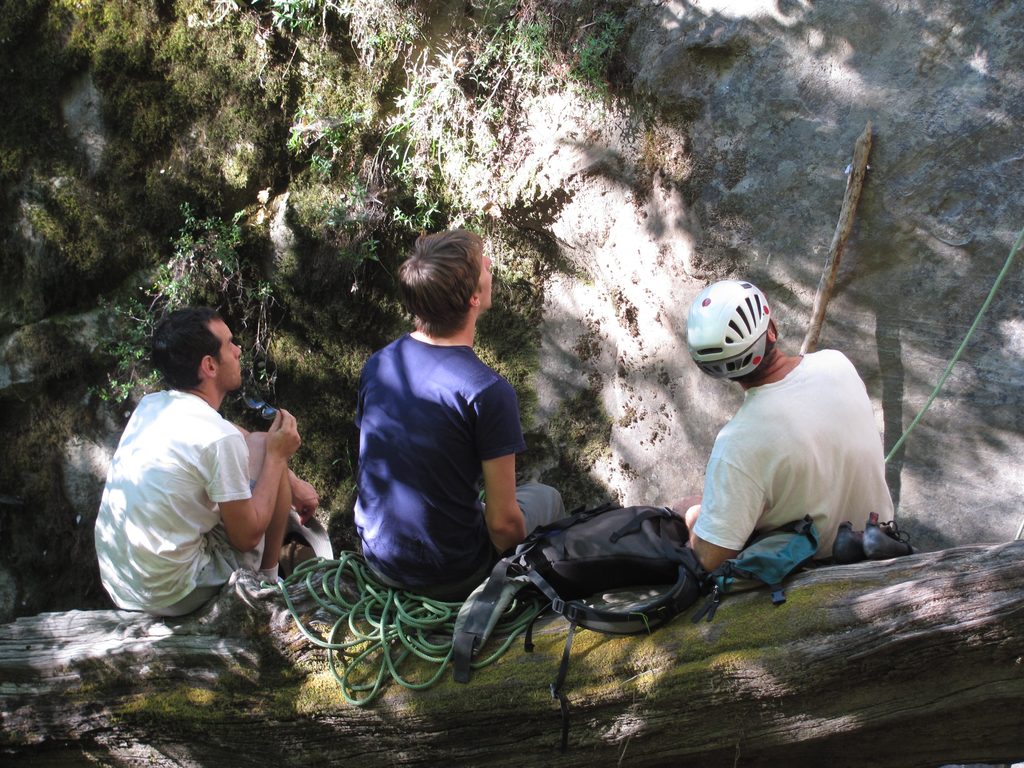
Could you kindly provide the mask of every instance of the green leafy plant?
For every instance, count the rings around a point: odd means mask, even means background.
[[[270,7],[275,27],[292,31],[312,32],[322,14],[326,12],[326,7],[331,5],[330,1],[325,3],[320,0],[270,0]]]
[[[251,5],[269,11],[272,27],[292,34],[311,35],[319,29],[326,35],[329,15],[347,20],[350,38],[362,65],[368,68],[386,68],[397,59],[403,49],[419,35],[416,13],[409,4],[390,0],[251,0]],[[218,18],[223,19],[227,14],[222,11]],[[225,0],[218,0],[218,4],[224,4]]]
[[[270,284],[259,277],[257,269],[238,255],[242,241],[241,214],[236,214],[230,222],[216,217],[197,218],[187,202],[181,208],[184,224],[173,244],[173,255],[159,266],[151,286],[141,290],[142,297],[133,297],[107,307],[112,320],[102,348],[114,359],[114,368],[108,375],[106,384],[97,390],[100,398],[121,402],[140,390],[152,389],[158,379],[148,360],[149,343],[154,327],[168,312],[188,305],[207,305],[215,307],[232,323],[233,330],[242,341],[244,356],[243,366],[251,371],[261,389],[273,388],[274,372],[268,356],[272,331],[271,310],[275,302]]]
[[[309,168],[317,178],[326,179],[332,175],[339,159],[352,149],[357,142],[358,130],[366,123],[366,116],[360,111],[346,112],[337,117],[319,115],[319,104],[301,106],[297,111],[292,125],[287,146],[290,152],[298,158],[309,152]]]
[[[92,389],[103,401],[124,402],[135,392],[152,390],[157,384],[159,376],[149,365],[146,358],[155,320],[147,305],[134,296],[124,301],[117,303],[101,302],[100,307],[107,315],[109,324],[100,338],[100,346],[113,360],[113,369],[108,372],[106,384]]]
[[[604,12],[597,15],[595,19],[583,29],[584,35],[574,46],[575,59],[571,72],[576,80],[602,94],[606,93],[608,88],[606,75],[609,66],[620,45],[620,39],[625,28],[624,22],[610,13]]]

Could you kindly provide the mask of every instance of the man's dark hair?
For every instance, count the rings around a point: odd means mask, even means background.
[[[221,342],[209,327],[210,321],[222,319],[218,312],[208,307],[188,307],[171,312],[158,323],[152,338],[152,362],[161,373],[167,385],[178,390],[191,390],[200,384],[198,369],[203,358],[209,355],[219,360]]]
[[[432,337],[449,337],[462,328],[466,321],[471,297],[478,287],[482,268],[483,242],[479,236],[466,230],[451,230],[418,237],[413,254],[400,266],[398,274],[401,295],[406,308],[415,318],[417,328]]]

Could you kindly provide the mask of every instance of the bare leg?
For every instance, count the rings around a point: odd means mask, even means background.
[[[273,517],[265,535],[265,544],[261,569],[272,568],[278,564],[292,504],[292,498],[287,468],[282,474],[278,487],[278,493]]]
[[[264,547],[260,569],[274,568],[278,563],[292,505],[292,497],[288,471],[286,467],[278,482],[276,499],[273,516],[264,535]],[[246,434],[250,455],[250,480],[254,483],[261,474],[266,450],[266,434],[258,432]]]

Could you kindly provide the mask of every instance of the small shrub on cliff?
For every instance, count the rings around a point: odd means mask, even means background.
[[[581,36],[574,47],[575,60],[572,69],[572,75],[578,81],[593,89],[598,93],[603,94],[607,92],[607,73],[610,65],[620,46],[620,40],[625,28],[624,22],[609,12],[598,13],[593,21],[581,30]]]
[[[121,401],[155,387],[157,380],[148,360],[149,342],[154,326],[168,312],[187,305],[208,305],[219,309],[240,339],[246,358],[242,364],[252,372],[251,387],[272,390],[275,376],[268,357],[272,328],[271,310],[275,302],[270,285],[259,276],[256,266],[240,256],[243,237],[239,213],[229,222],[216,217],[197,218],[189,204],[181,206],[184,224],[175,241],[173,255],[158,267],[152,286],[142,290],[143,296],[131,297],[107,307],[112,322],[103,340],[104,349],[114,362],[114,370],[109,373],[107,384],[97,392],[103,399]]]

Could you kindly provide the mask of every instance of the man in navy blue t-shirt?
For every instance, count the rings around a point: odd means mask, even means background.
[[[515,486],[515,457],[525,449],[515,391],[505,379],[479,360],[472,349],[478,317],[491,306],[491,266],[480,237],[462,229],[420,236],[413,254],[398,271],[404,305],[414,317],[416,329],[373,354],[362,371],[356,421],[361,433],[355,521],[369,566],[385,583],[441,599],[460,600],[485,578],[497,555],[520,543],[530,530],[565,515],[561,497],[555,489],[536,483]],[[481,482],[486,504],[480,503]]]

